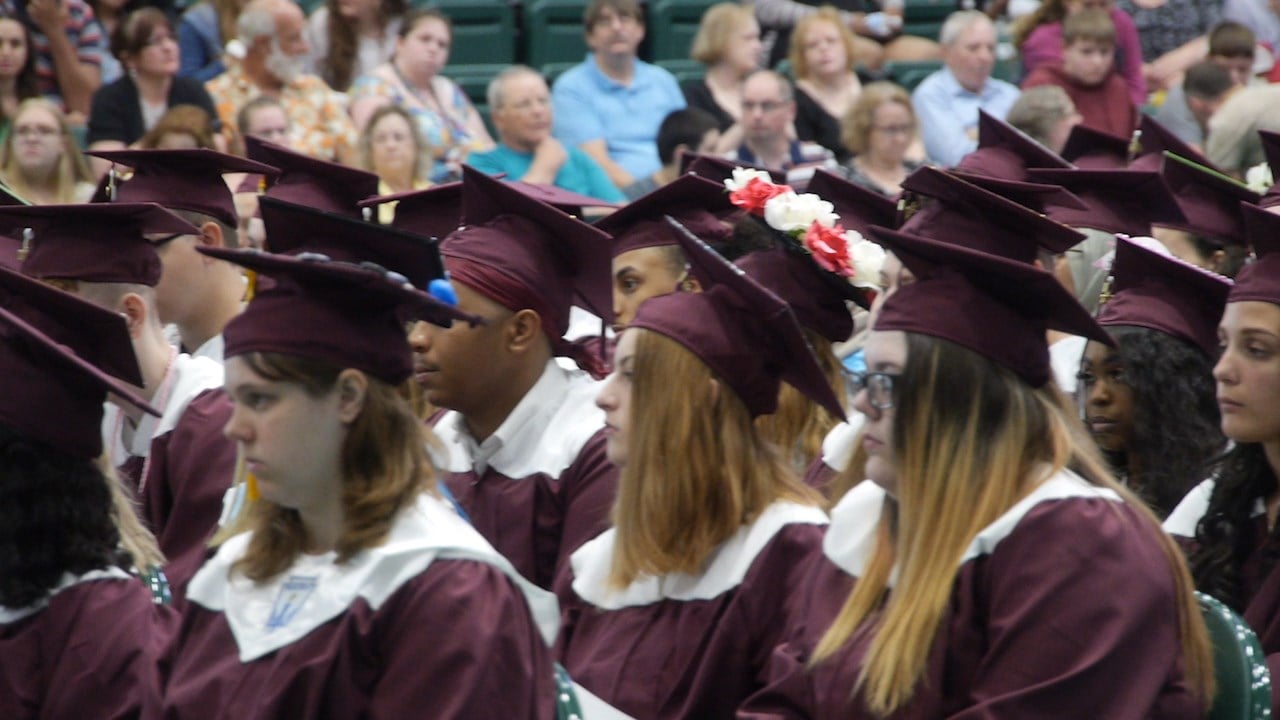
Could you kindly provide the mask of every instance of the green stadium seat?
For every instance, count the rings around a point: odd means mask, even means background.
[[[905,0],[904,13],[903,18],[904,22],[903,33],[937,40],[943,23],[948,16],[957,10],[957,3],[953,0]]]
[[[487,88],[490,81],[497,73],[507,66],[506,64],[489,64],[455,65],[451,64],[443,70],[443,74],[458,84],[464,91],[473,104],[477,106],[487,103]]]
[[[553,63],[580,63],[585,56],[587,49],[582,20],[587,0],[531,0],[523,5],[524,11],[525,62],[532,67],[543,68]]]
[[[929,75],[943,67],[943,62],[939,60],[928,60],[924,61],[894,61],[886,62],[884,66],[885,74],[894,82],[902,86],[909,92],[913,91],[917,85]]]
[[[510,64],[516,62],[516,34],[515,11],[511,4],[503,0],[413,0],[414,7],[430,7],[438,10],[449,18],[453,28],[453,37],[449,65],[496,64]]]
[[[1208,720],[1252,720],[1271,717],[1271,681],[1265,655],[1255,634],[1237,614],[1215,599],[1197,592],[1200,608],[1213,648],[1214,677],[1216,689]]]
[[[549,85],[554,83],[561,73],[581,63],[581,59],[570,62],[556,62],[543,64],[538,69],[544,77]]]
[[[324,0],[296,0],[305,15],[308,16],[316,9],[324,4]],[[189,4],[193,5],[195,4],[194,0]]]
[[[689,59],[691,46],[705,11],[714,4],[717,0],[657,0],[649,5],[646,18],[646,40],[648,48],[647,55],[651,62]]]
[[[705,76],[706,66],[699,62],[687,59],[673,59],[669,60],[659,60],[655,63],[670,72],[680,84],[693,80],[700,80]]]

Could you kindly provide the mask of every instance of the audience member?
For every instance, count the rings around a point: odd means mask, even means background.
[[[1182,82],[1170,89],[1155,115],[1157,120],[1181,139],[1198,148],[1204,144],[1204,132],[1208,117],[1224,101],[1230,89],[1248,84],[1251,79],[1256,46],[1253,34],[1246,26],[1225,20],[1209,33],[1209,54],[1207,59],[1189,67]],[[1210,70],[1209,66],[1221,67],[1221,71]]]
[[[183,13],[179,26],[180,68],[179,75],[203,82],[209,81],[225,72],[224,55],[224,44],[237,36],[237,24],[239,15],[249,0],[202,0]]]
[[[352,115],[358,128],[364,128],[375,109],[388,104],[403,106],[414,117],[419,131],[432,150],[436,162],[432,177],[436,182],[455,178],[471,153],[493,149],[493,142],[483,120],[462,89],[440,72],[448,61],[453,31],[446,17],[433,9],[415,9],[404,18],[393,57],[367,75],[357,79],[351,89]]]
[[[940,32],[944,67],[923,80],[912,94],[913,105],[918,116],[926,154],[930,160],[946,167],[955,166],[964,155],[977,148],[978,110],[983,110],[1002,120],[1019,95],[1019,89],[1010,83],[991,77],[995,61],[996,30],[990,19],[979,10],[958,11],[947,18]]]
[[[118,28],[113,40],[114,50],[129,70],[128,74],[95,92],[89,119],[87,142],[91,150],[119,149],[134,144],[148,132],[172,106],[193,105],[204,110],[210,118],[217,117],[213,102],[201,83],[190,78],[177,77],[180,53],[168,19],[159,9],[148,7],[135,11]],[[105,171],[106,165],[94,161],[95,176]]]
[[[1087,8],[1106,9],[1116,27],[1117,66],[1125,79],[1133,104],[1140,106],[1147,101],[1147,86],[1143,76],[1142,51],[1137,29],[1131,17],[1124,11],[1115,7],[1112,0],[1043,0],[1034,11],[1020,18],[1012,27],[1012,41],[1020,56],[1024,77],[1040,65],[1061,63],[1062,57],[1062,22],[1066,16]]]
[[[1063,22],[1063,62],[1059,65],[1041,65],[1031,72],[1023,82],[1023,88],[1051,85],[1062,87],[1071,98],[1085,125],[1121,137],[1128,137],[1137,125],[1138,110],[1129,99],[1124,80],[1114,70],[1115,28],[1108,14],[1102,10],[1089,9],[1069,15]]]
[[[284,107],[278,99],[264,95],[253,99],[244,105],[237,114],[236,123],[241,138],[251,136],[286,147],[291,147],[291,134],[289,118]]]
[[[682,88],[688,106],[708,112],[716,119],[720,133],[720,146],[716,149],[723,152],[737,146],[741,141],[741,85],[745,76],[759,67],[761,51],[760,29],[750,6],[732,2],[722,2],[711,7],[704,14],[692,44],[691,58],[707,66],[703,79],[687,81]]]
[[[1152,92],[1174,86],[1180,81],[1183,72],[1193,63],[1204,58],[1207,52],[1207,34],[1221,19],[1221,0],[1161,0],[1153,1],[1115,0],[1117,7],[1131,16],[1137,28],[1144,63],[1143,70],[1148,90]]]
[[[113,47],[116,34],[120,26],[131,14],[145,6],[142,0],[87,0],[102,31],[102,35],[109,51],[103,57],[101,71],[101,84],[106,85],[114,82],[124,75],[125,69],[118,56],[118,51]],[[152,3],[151,6],[166,12],[160,3]]]
[[[585,10],[584,27],[589,53],[584,62],[564,72],[554,83],[552,96],[556,119],[554,134],[563,144],[583,150],[603,168],[614,186],[623,187],[658,170],[661,164],[654,145],[658,126],[670,112],[685,106],[685,101],[674,77],[668,71],[637,59],[637,51],[646,31],[638,0],[592,0]]]
[[[137,143],[139,149],[219,149],[220,137],[215,134],[212,117],[201,107],[190,105],[179,105],[169,109]]]
[[[837,164],[831,151],[815,143],[799,141],[791,138],[789,132],[797,114],[792,85],[786,77],[772,70],[758,70],[747,77],[743,84],[743,113],[744,135],[743,143],[734,151],[725,156],[743,165],[767,168],[785,172],[789,184],[804,185],[817,167],[834,168]]]
[[[1280,84],[1265,84],[1241,88],[1230,94],[1208,121],[1205,155],[1214,166],[1236,178],[1243,178],[1247,169],[1266,161],[1258,130],[1280,131]]]
[[[1006,121],[1012,126],[1030,137],[1054,153],[1061,154],[1072,128],[1081,122],[1082,118],[1071,99],[1062,87],[1055,85],[1044,85],[1025,90],[1010,109]]]
[[[788,54],[791,29],[803,18],[818,11],[818,5],[833,4],[839,7],[839,16],[844,25],[855,33],[855,60],[873,70],[879,70],[886,61],[914,61],[936,59],[939,53],[938,43],[926,38],[902,34],[903,3],[898,0],[886,0],[882,3],[863,3],[856,0],[759,0],[755,5],[756,16],[765,30],[765,44],[769,54],[769,65],[773,66]]]
[[[24,0],[0,0],[0,14],[6,17],[29,18],[33,53],[36,57],[36,72],[41,93],[81,119],[89,113],[92,95],[102,83],[102,66],[107,53],[107,43],[90,7],[85,0],[34,0],[25,4],[21,11],[16,4]]]
[[[224,125],[232,124],[241,106],[258,95],[276,96],[289,114],[292,135],[291,144],[294,149],[324,159],[350,163],[354,158],[355,131],[347,112],[345,96],[335,92],[319,77],[304,72],[308,50],[305,34],[305,19],[299,6],[291,0],[253,0],[245,8],[238,21],[239,40],[245,47],[245,58],[205,85],[215,100],[218,114]]]
[[[9,188],[20,197],[33,204],[64,204],[88,201],[94,190],[93,176],[71,133],[67,118],[57,106],[43,98],[33,98],[22,102],[14,116],[10,132],[5,139],[0,160],[0,175]]]
[[[422,139],[410,114],[402,107],[390,105],[377,109],[360,135],[359,144],[361,167],[379,176],[378,195],[386,195],[426,188],[431,184],[428,179],[431,166],[430,149]],[[395,202],[378,205],[379,221],[387,225],[394,218]]]
[[[17,19],[3,16],[0,20],[0,141],[8,134],[13,116],[21,102],[40,95],[36,73],[36,57],[32,47],[31,34],[26,25]]]
[[[899,196],[901,182],[920,165],[906,159],[907,149],[917,140],[917,120],[909,96],[900,86],[887,82],[875,82],[864,87],[861,97],[845,114],[841,126],[842,141],[855,155],[840,168],[846,179],[888,196]]]
[[[538,184],[548,184],[608,202],[617,202],[625,199],[606,173],[590,155],[576,147],[564,145],[552,135],[553,112],[549,89],[541,75],[526,66],[516,65],[504,69],[489,84],[488,99],[500,144],[493,150],[472,154],[469,164],[487,174],[505,173],[508,178]]]
[[[790,63],[795,80],[797,113],[794,127],[799,140],[817,143],[828,149],[842,162],[850,158],[850,149],[841,143],[840,120],[856,102],[863,87],[854,69],[854,36],[841,22],[837,10],[825,5],[819,12],[806,17],[796,24],[790,44]]]
[[[407,9],[407,0],[328,0],[313,12],[308,20],[308,37],[312,61],[312,70],[336,90],[346,92],[356,78],[371,72],[380,65],[390,60],[395,50],[403,17]]]
[[[716,118],[695,106],[672,112],[665,118],[659,128],[656,142],[660,159],[663,165],[658,171],[621,189],[627,200],[634,200],[674,181],[680,174],[681,159],[685,153],[711,154],[718,145],[721,134],[716,125]]]

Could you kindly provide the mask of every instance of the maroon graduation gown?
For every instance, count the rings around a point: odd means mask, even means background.
[[[1111,492],[1091,487],[1065,471],[1052,478],[977,536],[958,570],[950,604],[926,663],[925,673],[912,701],[892,718],[1199,718],[1203,708],[1186,687],[1182,672],[1172,577],[1153,529]],[[871,635],[858,633],[832,658],[812,670],[806,666],[814,647],[845,599],[845,590],[868,560],[885,492],[871,483],[861,483],[834,510],[824,549],[827,562],[811,579],[814,605],[800,616],[813,625],[792,628],[789,641],[776,649],[771,664],[772,685],[747,701],[737,715],[741,718],[872,718],[852,693]],[[851,579],[835,580],[828,592],[817,586],[842,572]]]
[[[602,412],[593,404],[600,385],[584,373],[566,371],[551,361],[540,378],[481,449],[490,443],[498,448],[479,465],[461,415],[453,411],[441,415],[434,427],[444,449],[434,454],[444,481],[477,530],[525,576],[540,587],[548,588],[573,551],[605,529],[616,493],[618,470],[606,459]]]
[[[176,613],[153,603],[151,592],[137,579],[118,569],[88,573],[52,596],[45,607],[16,620],[14,611],[0,608],[0,718],[11,720],[38,718],[49,720],[110,720],[139,717],[145,698],[155,701],[160,694],[155,658],[176,625]]]
[[[180,631],[161,670],[166,690],[163,707],[148,717],[244,720],[255,718],[497,718],[549,720],[554,714],[553,669],[549,645],[555,626],[555,602],[545,591],[520,586],[517,573],[440,500],[425,495],[417,506],[404,510],[387,542],[338,567],[328,556],[304,556],[277,579],[258,585],[239,576],[229,582],[226,570],[243,552],[247,535],[227,542],[192,581]]]
[[[585,545],[571,558],[572,571],[557,580],[558,595],[564,599],[561,634],[556,653],[574,681],[619,710],[635,718],[730,718],[740,702],[763,685],[765,667],[794,607],[793,601],[807,567],[819,558],[826,515],[816,508],[779,502],[723,544],[707,562],[707,571],[698,576],[678,575],[640,579],[623,591],[608,592],[607,582],[615,533],[611,530]]]

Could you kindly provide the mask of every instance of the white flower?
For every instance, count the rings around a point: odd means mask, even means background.
[[[732,176],[724,180],[724,185],[729,192],[734,192],[744,188],[752,179],[759,179],[769,184],[774,184],[771,175],[765,171],[753,168],[736,167],[732,172]]]
[[[832,204],[811,193],[800,194],[790,191],[779,195],[769,200],[765,206],[765,218],[770,227],[785,233],[797,231],[804,232],[816,221],[826,228],[834,227],[838,219]]]
[[[1265,193],[1274,183],[1274,179],[1269,164],[1265,162],[1248,169],[1245,176],[1245,180],[1248,187],[1256,192]]]
[[[863,288],[879,288],[879,276],[885,257],[885,252],[882,247],[865,239],[859,232],[852,230],[847,230],[844,237],[848,245],[848,255],[856,274],[848,280],[854,285]]]

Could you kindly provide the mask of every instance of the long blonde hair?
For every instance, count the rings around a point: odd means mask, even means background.
[[[4,141],[3,150],[0,154],[0,170],[6,183],[19,197],[28,198],[32,194],[30,185],[17,165],[13,145],[16,135],[16,125],[24,113],[33,108],[41,108],[48,112],[57,123],[62,144],[62,150],[56,171],[57,203],[68,204],[76,202],[77,183],[83,182],[90,183],[94,180],[87,163],[71,133],[65,114],[56,105],[42,97],[25,99],[14,113],[10,130]]]
[[[817,505],[817,494],[805,487],[781,459],[775,448],[761,438],[743,401],[698,358],[674,340],[647,329],[633,328],[636,338],[629,423],[628,460],[622,471],[613,516],[616,532],[610,586],[623,589],[641,576],[699,572],[707,557],[742,526],[752,521],[774,501],[786,500]]]
[[[435,489],[435,475],[426,450],[431,435],[394,386],[370,377],[364,407],[350,426],[341,451],[343,530],[336,545],[337,563],[345,562],[362,550],[379,545],[388,536],[397,514],[415,501],[419,494]],[[240,514],[216,535],[212,543],[216,545],[245,530],[253,532],[246,553],[232,568],[254,581],[266,581],[287,569],[303,551],[308,538],[297,511],[259,499],[248,502]],[[315,397],[334,391],[340,369],[315,360],[277,354],[251,353],[242,356],[257,374],[271,381],[296,382]],[[251,482],[242,463],[238,463],[236,484]]]
[[[134,499],[119,478],[116,470],[113,466],[105,453],[95,461],[106,482],[112,499],[112,517],[117,527],[120,537],[120,544],[131,557],[135,570],[140,574],[144,574],[151,568],[160,568],[166,564],[166,560],[152,532],[146,528],[137,515]]]
[[[1193,595],[1194,587],[1179,550],[1144,506],[1109,476],[1104,463],[1061,392],[1052,384],[1033,390],[1011,372],[958,345],[926,336],[908,334],[908,355],[900,382],[893,433],[897,471],[897,502],[887,503],[869,562],[839,614],[817,646],[811,662],[816,665],[834,656],[856,632],[874,632],[854,691],[861,691],[868,709],[883,717],[910,703],[949,604],[958,567],[972,539],[1051,474],[1069,465],[1090,482],[1119,493],[1144,520],[1164,550],[1174,582],[1185,671],[1190,686],[1206,701],[1213,696],[1211,648]],[[888,581],[895,565],[900,573],[890,594]]]
[[[819,457],[825,437],[839,420],[820,405],[785,382],[781,386],[776,412],[758,417],[754,422],[762,437],[781,449],[794,468],[802,473],[814,458]],[[809,328],[804,328],[803,332],[814,349],[819,364],[825,377],[842,406],[847,407],[847,395],[840,362],[834,353],[831,341]]]

